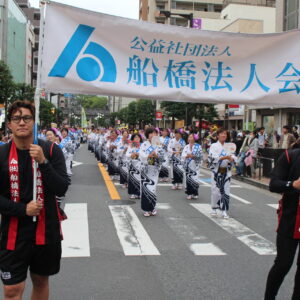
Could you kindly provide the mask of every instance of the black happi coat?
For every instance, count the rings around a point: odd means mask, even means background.
[[[33,218],[26,215],[26,204],[30,202],[33,198],[33,174],[32,161],[28,150],[17,150],[19,163],[20,200],[18,203],[12,201],[10,195],[9,164],[9,155],[11,146],[11,142],[0,146],[0,211],[1,215],[0,238],[0,249],[6,248],[7,243],[9,224],[12,215],[19,218],[16,243],[23,241],[28,241],[35,242],[36,228],[38,222],[33,222]],[[69,180],[66,172],[66,168],[64,156],[60,148],[55,144],[41,140],[39,140],[39,144],[43,149],[45,157],[49,160],[48,164],[38,166],[42,174],[43,184],[44,188],[46,236],[46,244],[54,243],[61,240],[61,236],[58,212],[56,200],[56,196],[62,196],[66,193],[69,184]]]

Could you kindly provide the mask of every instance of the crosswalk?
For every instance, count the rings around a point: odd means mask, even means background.
[[[108,207],[112,220],[114,231],[119,241],[120,249],[125,256],[160,256],[162,252],[159,245],[155,245],[151,237],[154,233],[144,227],[145,218],[134,210],[131,205],[109,205]],[[209,238],[204,235],[202,230],[193,222],[193,218],[188,218],[184,217],[184,213],[180,212],[169,203],[159,203],[158,206],[159,215],[164,219],[164,224],[173,232],[175,237],[181,241],[189,252],[196,256],[222,256],[229,255],[216,241],[212,242]],[[62,256],[66,258],[69,257],[91,257],[90,246],[88,216],[88,208],[86,203],[66,204],[65,210],[69,218],[62,223],[64,236]],[[242,223],[233,218],[227,220],[220,217],[212,217],[210,214],[210,205],[203,203],[189,203],[188,205],[198,214],[212,225],[217,226],[218,230],[222,230],[233,237],[246,246],[254,253],[258,255],[276,255],[276,248],[274,244]],[[155,216],[147,220],[155,220]],[[275,204],[267,206],[274,208]]]
[[[64,238],[62,244],[62,257],[90,257],[90,248],[89,235],[88,220],[87,203],[71,203],[65,205],[64,209],[68,219],[62,222],[62,230]]]

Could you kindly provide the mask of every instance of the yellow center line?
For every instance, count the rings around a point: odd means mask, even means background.
[[[107,188],[110,195],[111,200],[121,200],[121,198],[115,186],[108,173],[103,165],[104,164],[98,163],[99,168],[102,175]]]

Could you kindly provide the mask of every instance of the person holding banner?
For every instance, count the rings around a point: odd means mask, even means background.
[[[24,291],[27,274],[29,269],[33,287],[31,299],[45,300],[49,298],[49,282],[48,277],[58,273],[60,269],[61,249],[61,240],[60,217],[56,197],[64,195],[68,188],[69,182],[63,153],[57,144],[38,139],[38,144],[33,144],[34,138],[33,130],[35,119],[35,109],[32,103],[27,101],[16,101],[8,108],[8,126],[13,134],[12,140],[7,144],[0,146],[0,210],[1,216],[0,261],[1,279],[4,285],[4,299],[21,299]],[[38,162],[37,175],[37,202],[33,200],[33,161]],[[37,218],[35,223],[33,217]]]
[[[142,137],[138,134],[137,133],[132,135],[131,140],[130,146],[126,153],[127,158],[129,162],[129,166],[128,187],[128,193],[130,197],[130,199],[138,199],[140,198],[141,190],[141,173],[140,175],[141,162],[139,158],[140,147],[142,142]]]
[[[189,134],[188,139],[189,144],[184,147],[182,154],[183,166],[185,170],[186,174],[186,189],[187,199],[189,200],[198,198],[199,181],[201,160],[203,155],[202,153],[202,149],[200,144],[196,143],[195,136],[194,134]]]
[[[182,188],[183,178],[184,172],[181,161],[181,155],[182,151],[186,144],[186,143],[182,137],[182,132],[178,130],[175,130],[175,137],[169,142],[168,149],[169,154],[171,157],[171,162],[172,181],[173,187],[172,185],[172,190],[181,190]]]
[[[141,169],[141,207],[144,213],[145,217],[155,216],[157,214],[156,207],[157,198],[156,191],[157,186],[160,167],[163,158],[163,154],[160,150],[158,146],[154,142],[155,138],[159,142],[159,138],[157,135],[157,131],[153,128],[147,128],[145,132],[145,136],[147,139],[142,145],[140,150],[140,154],[139,156],[142,164]]]
[[[234,164],[237,160],[237,157],[233,153],[235,152],[236,148],[235,144],[231,143],[225,143],[227,136],[227,130],[220,128],[217,132],[218,142],[211,145],[209,153],[208,160],[209,166],[212,172],[211,183],[211,203],[212,209],[211,216],[217,216],[217,211],[219,208],[222,212],[222,218],[229,219],[228,213],[227,213],[229,209],[230,191],[231,170]]]
[[[159,174],[159,178],[161,181],[168,182],[169,178],[169,160],[168,146],[171,139],[170,139],[168,130],[166,128],[162,130],[162,135],[160,138],[161,144],[164,151],[164,161],[161,166],[161,169]]]

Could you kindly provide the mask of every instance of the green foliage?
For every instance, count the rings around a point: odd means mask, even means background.
[[[13,78],[10,71],[8,66],[2,61],[0,61],[0,103],[4,103],[9,100],[12,95],[13,95],[14,89],[14,85]]]
[[[116,112],[114,112],[110,114],[110,124],[108,125],[115,126],[115,120],[118,119],[118,113]]]
[[[139,121],[137,114],[137,103],[138,102],[134,101],[130,103],[129,104],[127,107],[121,109],[117,114],[117,118],[121,120],[122,123],[125,123],[129,125],[136,125]]]
[[[40,123],[42,128],[45,128],[50,127],[51,123],[54,122],[56,123],[57,121],[57,112],[55,106],[48,101],[44,99],[41,99],[40,102]]]
[[[106,97],[93,96],[85,95],[79,95],[75,98],[80,102],[80,105],[84,107],[86,109],[95,109],[104,110],[106,107],[108,103],[108,98]]]
[[[197,119],[197,120],[204,119],[212,122],[216,116],[218,118],[218,114],[215,108],[215,105],[211,104],[194,103],[174,102],[169,102],[165,101],[160,103],[163,109],[166,116],[172,118],[173,122],[173,127],[175,124],[174,119],[183,120],[187,120],[187,125],[191,125],[193,117]]]
[[[118,113],[118,119],[120,119],[122,123],[128,123],[128,107],[124,107],[126,108],[122,108]]]
[[[15,84],[14,85],[14,90],[13,95],[10,101],[11,102],[15,101],[16,100],[25,100],[34,101],[35,88],[27,84],[23,83],[17,83]]]
[[[154,112],[155,106],[152,101],[153,100],[141,99],[136,102],[136,118],[139,123],[143,126],[147,124],[153,123],[154,117]]]
[[[138,102],[134,101],[130,103],[129,103],[128,107],[127,116],[127,123],[130,125],[136,125],[137,123],[137,103]]]

